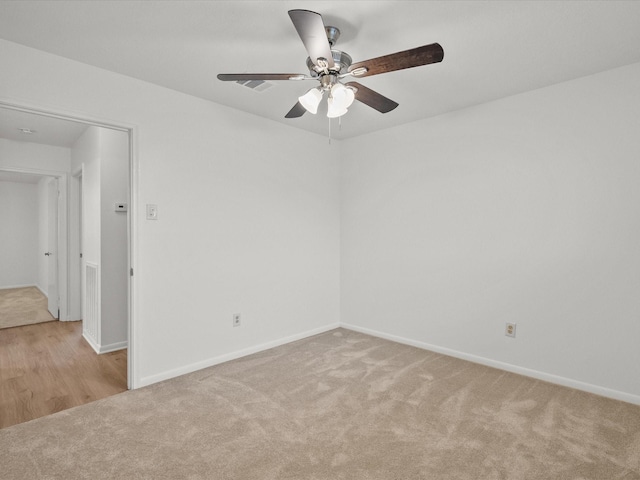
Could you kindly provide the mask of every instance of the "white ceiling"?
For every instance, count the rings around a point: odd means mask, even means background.
[[[43,144],[56,146],[70,148],[86,129],[88,125],[80,123],[64,120],[53,117],[44,116],[6,108],[0,108],[0,138],[5,138],[10,140]],[[34,133],[24,134],[21,130],[25,128],[30,130]]]
[[[4,1],[0,2],[0,38],[12,41],[177,90],[293,126],[326,135],[329,129],[329,120],[321,114],[294,119],[283,118],[301,94],[316,84],[311,82],[280,82],[260,93],[233,82],[217,81],[217,73],[307,73],[305,62],[307,55],[286,11],[301,8],[322,13],[326,25],[337,26],[343,32],[336,47],[350,54],[355,62],[435,42],[441,43],[445,53],[442,63],[364,78],[359,82],[398,102],[401,106],[384,115],[358,102],[342,118],[340,131],[336,119],[332,125],[333,138],[346,138],[471,106],[640,61],[640,1],[221,1]]]
[[[43,116],[6,108],[0,108],[0,137],[14,141],[36,143],[61,147],[70,148],[88,126],[85,124],[58,119],[53,117]],[[0,182],[11,182],[37,184],[40,179],[50,177],[43,174],[35,174],[0,170]],[[20,133],[20,128],[28,128],[35,133],[29,134]]]

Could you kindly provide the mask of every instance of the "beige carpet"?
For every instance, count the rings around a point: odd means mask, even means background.
[[[55,319],[49,312],[47,308],[47,299],[37,287],[24,287],[22,288],[0,289],[0,329],[51,321]]]
[[[299,479],[362,479],[399,480],[417,479],[514,480],[640,480],[640,407],[611,400],[345,330],[340,329],[135,391],[131,391],[41,419],[0,430],[0,476],[4,479]]]

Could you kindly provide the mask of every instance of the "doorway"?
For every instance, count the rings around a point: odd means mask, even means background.
[[[0,329],[49,321],[58,318],[58,289],[57,268],[58,254],[57,219],[58,215],[57,178],[53,176],[6,171],[0,168],[0,203],[3,207],[0,211],[0,243],[2,247],[0,254]]]
[[[58,306],[51,305],[62,321],[80,320],[84,317],[82,301],[85,297],[82,291],[86,282],[81,281],[85,270],[83,266],[82,236],[78,233],[82,231],[83,185],[84,176],[82,170],[71,172],[69,168],[63,172],[58,169],[52,170],[36,164],[20,165],[11,163],[11,159],[0,158],[0,169],[16,172],[58,175],[61,204],[58,223],[59,229],[57,235],[61,241],[59,245],[59,270],[54,277],[58,280],[60,302]],[[126,137],[126,165],[127,177],[123,195],[118,197],[118,202],[133,206],[135,200],[133,157],[133,128],[125,125],[115,125],[69,115],[0,102],[4,121],[5,113],[27,115],[40,121],[55,121],[66,122],[82,129],[93,128],[121,134]],[[132,241],[133,221],[132,214],[125,212],[119,212],[120,221],[124,220],[124,266],[121,270],[125,272],[122,283],[125,290],[124,305],[126,321],[124,326],[125,334],[124,342],[111,342],[113,349],[128,348],[127,363],[127,388],[134,388],[133,375],[135,357],[132,353],[135,347],[131,341],[133,328],[133,281],[131,277],[134,257]],[[107,349],[99,353],[111,351]]]

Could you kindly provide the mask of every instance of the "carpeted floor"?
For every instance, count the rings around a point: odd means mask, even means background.
[[[355,479],[574,480],[640,480],[640,407],[588,394],[339,328],[330,332],[23,424],[0,430],[0,476],[4,479],[298,479]]]
[[[49,312],[47,308],[47,299],[37,287],[21,287],[23,288],[0,289],[0,329],[46,322],[54,320],[54,318]]]

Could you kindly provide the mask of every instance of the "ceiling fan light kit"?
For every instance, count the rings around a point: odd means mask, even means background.
[[[315,115],[325,92],[327,92],[327,117],[336,118],[346,114],[352,103],[356,100],[382,113],[387,113],[396,108],[398,103],[356,82],[341,83],[341,79],[348,77],[360,78],[439,62],[443,61],[444,51],[439,44],[435,43],[352,64],[352,58],[346,53],[332,48],[340,35],[340,30],[332,26],[325,26],[320,14],[306,10],[289,10],[289,15],[309,55],[306,62],[310,75],[294,73],[278,74],[218,74],[217,79],[225,81],[268,80],[318,80],[320,85],[311,89],[298,98],[296,105],[286,114],[284,118],[299,118],[307,111]]]
[[[329,86],[314,87],[298,98],[298,102],[311,114],[316,114],[319,105],[322,99],[325,90],[329,92],[327,103],[328,107],[327,112],[327,117],[332,118],[336,118],[345,114],[355,99],[355,88],[350,86],[346,86],[336,81],[336,82]],[[331,78],[329,75],[323,78]]]
[[[355,94],[351,87],[347,87],[340,83],[336,83],[330,90],[330,95],[328,99],[328,106],[327,117],[334,118],[344,115],[355,99]]]
[[[322,91],[318,88],[314,87],[302,96],[299,97],[298,100],[303,107],[309,112],[316,115],[318,106],[322,99],[323,95]]]

